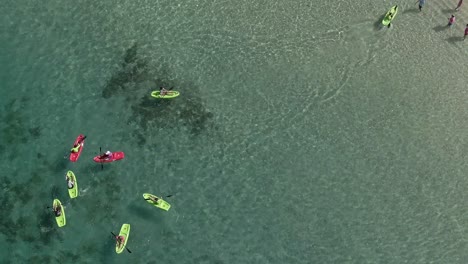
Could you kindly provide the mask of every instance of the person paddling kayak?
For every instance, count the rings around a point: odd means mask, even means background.
[[[81,142],[79,143],[74,145],[72,149],[71,147],[71,152],[74,153],[80,152],[79,151],[79,150],[81,147]]]
[[[159,202],[159,198],[158,198],[154,196],[150,196],[149,199],[155,203],[157,204]]]
[[[81,147],[82,147],[82,143],[86,137],[85,135],[82,139],[75,144],[74,144],[72,149],[71,147],[71,152],[74,153],[78,153]]]
[[[169,93],[169,90],[165,89],[164,87],[160,87],[160,95],[163,96]]]
[[[57,217],[61,216],[61,206],[57,206],[53,208],[56,218]]]
[[[74,188],[74,184],[75,184],[72,178],[67,175],[69,174],[66,174],[65,178],[67,182],[68,188],[68,189],[72,189]]]
[[[389,29],[391,26],[391,22],[396,14],[398,9],[398,6],[397,5],[389,11],[385,19],[389,21],[388,25],[387,26]]]
[[[117,244],[118,242],[119,248],[122,244],[123,246],[124,240],[125,242],[125,237],[123,236],[117,236],[115,237],[116,239]]]
[[[107,150],[104,154],[99,157],[100,159],[104,159],[108,160],[113,158],[113,156],[112,152],[108,151]]]

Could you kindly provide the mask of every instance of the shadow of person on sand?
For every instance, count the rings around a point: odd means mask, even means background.
[[[415,13],[420,13],[419,9],[417,8],[414,8],[406,10],[402,13],[405,14],[410,13],[417,14]]]
[[[449,28],[448,27],[447,25],[444,26],[440,25],[433,28],[433,30],[437,32],[440,32]]]
[[[460,42],[464,41],[464,38],[460,36],[453,36],[451,37],[450,37],[446,39],[449,43],[454,44],[458,43],[456,42]]]
[[[443,10],[442,11],[442,12],[448,14],[452,13],[452,15],[455,11],[456,13],[455,9],[445,9]]]

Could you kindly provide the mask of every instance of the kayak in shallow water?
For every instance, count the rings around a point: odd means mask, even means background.
[[[167,202],[156,196],[152,194],[146,193],[144,193],[143,196],[146,201],[151,204],[159,208],[167,211],[170,209],[171,205]],[[156,198],[158,199],[157,202],[155,202],[149,198]]]
[[[125,156],[124,152],[112,152],[112,157],[110,158],[103,155],[96,156],[92,159],[96,162],[99,163],[108,163],[119,160],[123,159]]]
[[[55,216],[56,221],[58,226],[61,227],[65,226],[66,224],[66,218],[64,208],[62,204],[59,199],[54,199],[53,204],[53,208]],[[61,208],[60,209],[60,215],[56,216],[58,215],[55,213],[57,207]]]
[[[164,95],[162,95],[161,96],[160,91],[153,91],[151,94],[152,97],[163,99],[167,99],[174,98],[180,95],[181,94],[177,91],[166,91],[168,92]]]
[[[73,147],[71,150],[70,157],[70,161],[75,162],[79,159],[80,156],[84,146],[84,141],[86,137],[85,135],[80,134],[76,139],[74,143]]]
[[[76,198],[78,195],[79,194],[77,182],[75,174],[71,171],[68,171],[67,173],[67,177],[69,178],[72,183],[73,181],[73,187],[71,188],[69,188],[68,183],[68,178],[67,181],[67,185],[70,198]]]
[[[123,224],[121,228],[119,233],[119,237],[120,238],[116,238],[116,241],[117,239],[115,249],[117,254],[118,254],[122,253],[125,248],[128,241],[128,239],[130,231],[130,224]],[[119,240],[121,237],[123,241]]]
[[[382,21],[382,25],[387,26],[389,26],[392,21],[395,17],[398,11],[398,7],[399,6],[395,5],[388,11]]]

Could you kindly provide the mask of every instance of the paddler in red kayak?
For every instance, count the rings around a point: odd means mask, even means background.
[[[108,151],[107,150],[104,154],[99,157],[99,159],[104,159],[108,160],[113,158],[113,156],[112,152]]]
[[[80,141],[73,145],[73,148],[71,150],[72,153],[78,153],[81,147],[82,147],[82,143],[86,137],[85,135]]]
[[[81,147],[81,142],[73,146],[73,148],[71,148],[71,152],[74,153],[80,152],[79,151],[79,150]]]

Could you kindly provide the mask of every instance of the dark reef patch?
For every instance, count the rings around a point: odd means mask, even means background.
[[[25,113],[28,109],[29,98],[24,97],[10,100],[3,108],[0,112],[0,120],[4,121],[0,123],[0,137],[4,145],[0,145],[0,155],[6,153],[7,146],[11,153],[7,157],[11,160],[15,160],[17,157],[16,149],[19,144],[26,144],[32,139],[38,139],[41,135],[42,128],[39,126],[27,127],[26,125],[29,121]]]
[[[40,138],[41,134],[41,128],[38,126],[31,128],[28,129],[29,133],[33,139],[37,139]]]
[[[117,94],[124,96],[125,102],[131,105],[132,115],[127,124],[137,122],[141,129],[135,129],[133,135],[138,145],[142,146],[146,144],[146,138],[144,134],[152,127],[164,127],[178,129],[185,127],[190,134],[194,136],[198,135],[214,126],[213,115],[205,106],[202,99],[199,95],[199,88],[192,83],[171,79],[170,69],[170,65],[160,65],[153,67],[149,67],[150,63],[146,60],[138,55],[138,46],[135,44],[125,52],[120,70],[113,74],[103,89],[102,94],[103,98],[109,98]],[[181,96],[172,100],[164,99],[157,99],[150,96],[150,90],[157,90],[160,86],[172,88],[181,92]],[[166,61],[163,58],[159,61]]]
[[[28,137],[26,133],[26,129],[24,125],[24,119],[22,114],[19,110],[15,110],[16,107],[14,107],[16,100],[12,100],[7,106],[7,109],[4,110],[4,115],[3,119],[6,126],[1,129],[0,134],[2,141],[12,144],[27,143]]]
[[[102,92],[102,97],[107,99],[117,94],[124,92],[130,92],[136,88],[136,84],[144,79],[143,77],[147,70],[147,62],[144,60],[138,59],[137,54],[137,45],[136,42],[133,46],[126,50],[123,63],[121,69],[114,73],[108,81]]]

